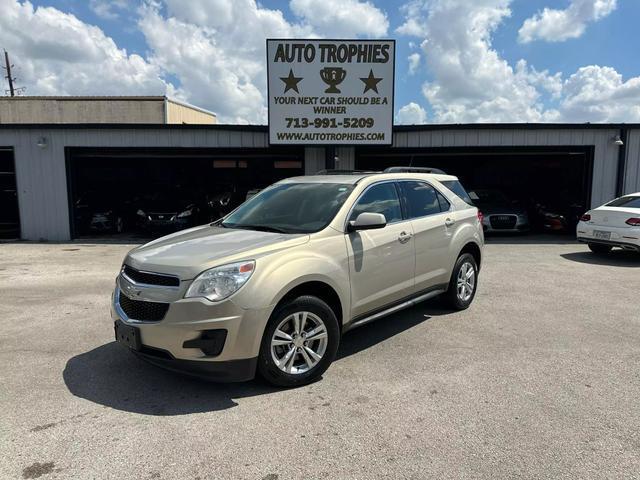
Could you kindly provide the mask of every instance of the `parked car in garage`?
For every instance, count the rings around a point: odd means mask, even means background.
[[[183,188],[179,189],[163,190],[145,195],[134,202],[135,214],[137,218],[137,226],[144,231],[149,233],[178,231],[187,228],[209,221],[207,210],[207,198],[202,194],[193,192]]]
[[[131,210],[131,202],[109,192],[97,191],[91,191],[80,195],[74,205],[74,224],[79,234],[100,233],[122,233],[125,229],[133,224],[133,216]]]
[[[112,303],[116,340],[141,357],[160,366],[217,380],[236,381],[252,379],[257,372],[270,383],[282,386],[304,385],[318,378],[334,360],[343,332],[441,294],[453,309],[466,309],[471,305],[477,289],[484,239],[478,211],[441,183],[457,179],[445,174],[395,173],[305,176],[283,180],[261,191],[221,221],[169,235],[129,251],[117,278]]]
[[[586,212],[581,218],[577,226],[577,240],[586,244],[594,253],[603,254],[608,253],[615,247],[640,252],[640,191],[616,199],[604,205]]]
[[[474,205],[484,214],[483,227],[485,232],[490,233],[494,232],[517,233],[527,232],[530,228],[529,218],[527,212],[519,203],[508,198],[503,192],[493,189],[477,189],[469,192],[469,196]]]

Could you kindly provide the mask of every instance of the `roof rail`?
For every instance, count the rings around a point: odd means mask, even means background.
[[[419,173],[442,174],[447,174],[442,170],[437,168],[427,167],[411,167],[397,166],[395,167],[389,167],[384,170],[384,173]]]
[[[334,169],[323,169],[316,172],[316,175],[340,175],[363,174],[369,174],[382,173],[378,171],[358,170]]]

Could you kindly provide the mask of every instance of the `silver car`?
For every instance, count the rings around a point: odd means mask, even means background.
[[[469,192],[469,196],[474,205],[480,210],[483,216],[482,220],[484,232],[489,233],[523,233],[530,231],[530,224],[527,212],[518,203],[511,200],[503,193],[499,190],[487,189],[477,189]]]
[[[477,289],[484,239],[477,209],[461,199],[453,190],[464,191],[455,177],[438,174],[402,173],[305,176],[283,180],[258,193],[220,221],[171,234],[129,251],[117,278],[112,304],[116,339],[145,360],[167,368],[221,381],[241,381],[253,378],[256,373],[275,385],[292,386],[306,384],[320,377],[335,358],[343,332],[438,295],[444,295],[452,309],[465,309],[472,303]]]

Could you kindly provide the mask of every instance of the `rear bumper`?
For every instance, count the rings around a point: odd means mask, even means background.
[[[636,227],[628,228],[624,228],[608,226],[600,226],[580,221],[576,228],[577,240],[582,243],[589,243],[607,245],[615,247],[620,247],[629,250],[640,251],[640,228]],[[607,239],[595,238],[594,234],[595,230],[609,232],[611,238]]]
[[[592,244],[609,245],[607,246],[617,247],[633,251],[640,252],[640,245],[638,244],[629,243],[618,241],[610,241],[599,239],[590,238],[582,237],[577,237],[577,241],[583,243]]]

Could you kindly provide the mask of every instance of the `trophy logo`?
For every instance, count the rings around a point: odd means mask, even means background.
[[[325,91],[325,93],[329,93],[338,94],[342,92],[336,87],[345,79],[347,74],[346,70],[340,67],[325,67],[319,71],[321,79],[329,86]]]

